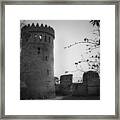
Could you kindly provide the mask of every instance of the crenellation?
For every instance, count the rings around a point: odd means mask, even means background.
[[[30,25],[29,23],[27,27],[30,27]]]
[[[32,23],[31,27],[35,27],[34,23]]]
[[[55,32],[54,34],[54,29],[52,27],[45,25],[45,27],[42,23],[40,26],[37,22],[36,26],[33,22],[30,26],[30,24],[26,25],[22,28],[22,31],[33,32],[41,32],[49,34],[53,36],[54,39],[55,35],[54,37]]]
[[[39,24],[37,22],[36,27],[39,27]]]

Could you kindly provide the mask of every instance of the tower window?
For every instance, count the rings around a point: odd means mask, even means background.
[[[42,39],[42,35],[39,36],[40,42]]]
[[[48,61],[48,56],[47,57],[46,55],[45,60]]]
[[[40,54],[40,47],[38,47],[38,54]]]
[[[35,34],[34,36],[36,39],[37,35],[37,34]]]
[[[47,42],[46,35],[45,37],[45,42]]]
[[[47,68],[47,75],[49,75],[49,70]]]

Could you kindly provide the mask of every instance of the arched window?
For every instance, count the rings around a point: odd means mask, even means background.
[[[42,36],[40,34],[39,38],[42,39]]]
[[[34,40],[37,40],[38,39],[38,35],[36,34],[34,34]]]
[[[38,47],[38,54],[40,54],[40,47]]]
[[[46,55],[45,60],[48,61],[48,56],[47,57]]]
[[[39,40],[42,41],[42,35],[39,35]]]
[[[39,35],[40,42],[42,39],[42,35]]]
[[[49,70],[47,68],[47,75],[49,75]]]
[[[37,34],[35,34],[34,37],[37,38]]]

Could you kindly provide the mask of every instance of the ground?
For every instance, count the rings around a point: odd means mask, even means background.
[[[76,96],[68,95],[66,96],[57,96],[53,99],[56,100],[100,100],[100,96]]]

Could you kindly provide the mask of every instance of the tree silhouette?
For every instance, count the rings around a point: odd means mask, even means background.
[[[100,73],[100,51],[99,53],[100,45],[100,20],[91,20],[90,22],[93,26],[94,27],[96,28],[94,29],[93,34],[94,34],[97,36],[93,39],[85,37],[87,38],[84,38],[84,42],[80,44],[86,44],[87,49],[86,50],[86,54],[90,55],[89,56],[89,57],[85,59],[84,57],[83,60],[77,62],[77,65],[75,62],[75,66],[76,64],[78,68],[80,63],[81,65],[84,61],[85,62],[88,64],[89,68],[89,70],[98,71],[96,72]],[[93,53],[94,51],[94,55]]]
[[[95,26],[100,27],[100,20],[91,20],[90,22],[93,26],[97,25]]]
[[[100,20],[90,20],[92,21],[88,21],[93,25],[94,29],[92,32],[92,34],[96,35],[95,36],[94,38],[90,38],[88,37],[84,38],[84,40],[79,42],[75,42],[75,43],[65,47],[63,48],[66,49],[78,44],[83,45],[87,46],[86,47],[86,52],[82,55],[80,56],[82,56],[82,60],[77,60],[79,61],[75,62],[76,69],[83,72],[87,72],[82,69],[82,65],[83,63],[87,63],[88,65],[88,70],[86,71],[92,70],[97,72],[100,73],[100,51],[99,53],[100,47]],[[88,56],[87,58],[84,58],[85,54],[89,55]]]

